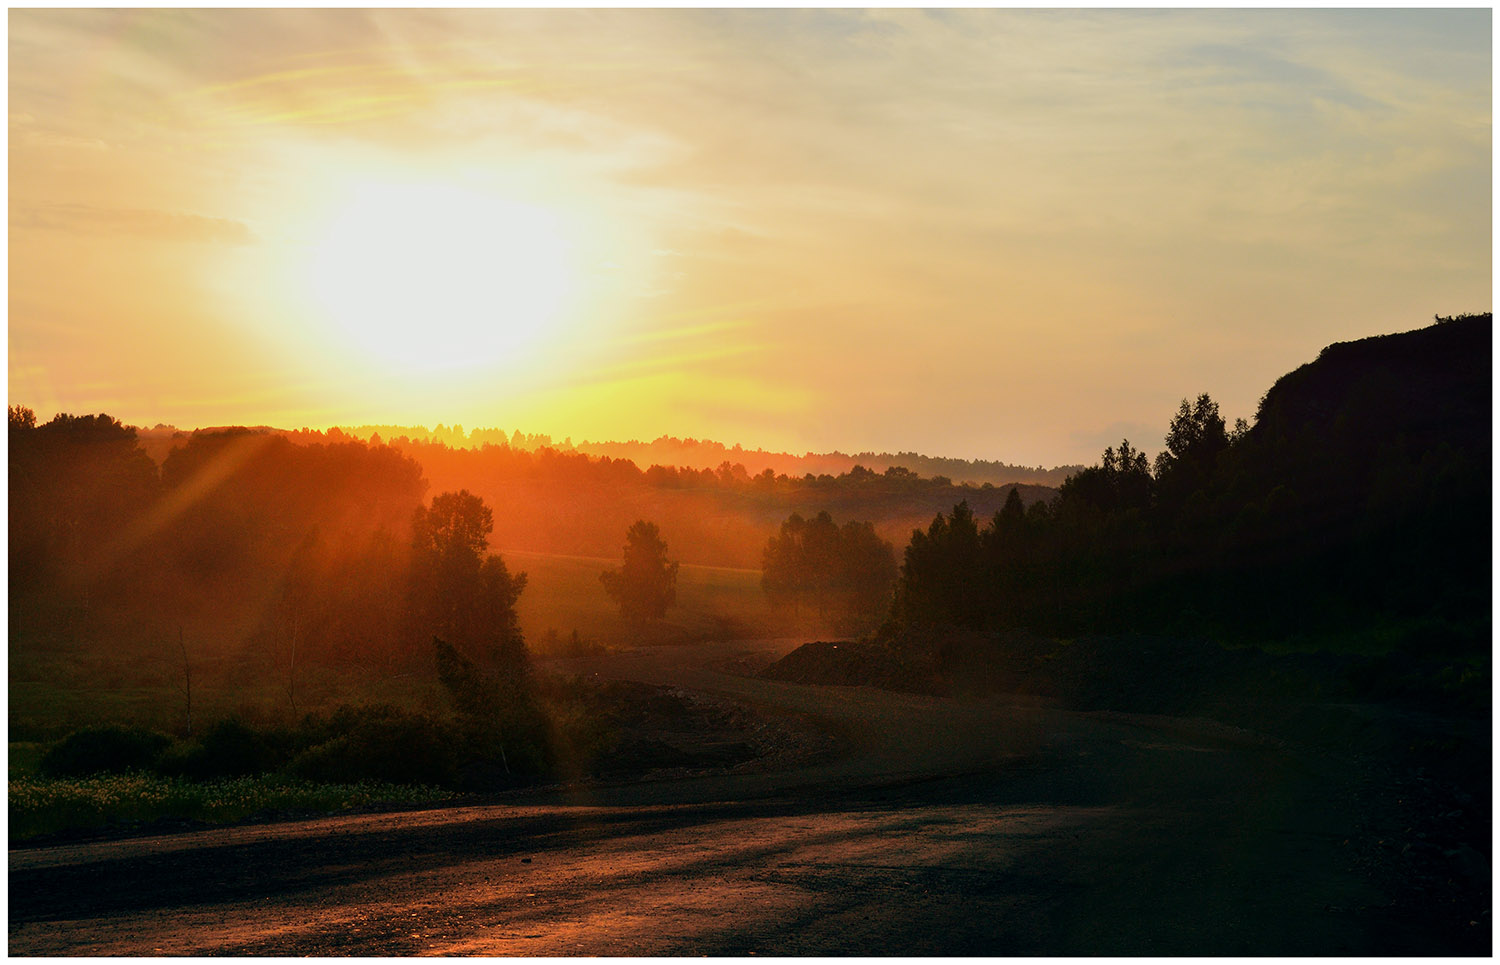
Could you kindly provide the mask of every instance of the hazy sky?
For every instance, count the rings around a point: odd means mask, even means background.
[[[1153,455],[1179,399],[1208,390],[1231,419],[1250,416],[1268,385],[1330,342],[1423,326],[1435,315],[1491,310],[1491,11],[1435,11],[586,11],[12,10],[9,14],[9,399],[39,412],[107,412],[135,425],[457,423],[594,439],[688,435],[783,450],[905,450],[1034,464],[1090,462],[1124,434]]]

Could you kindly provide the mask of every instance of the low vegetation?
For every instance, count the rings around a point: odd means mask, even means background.
[[[534,675],[526,685],[478,666],[451,646],[438,641],[434,653],[443,704],[431,709],[405,709],[387,704],[342,705],[288,722],[284,718],[218,718],[189,736],[173,736],[145,726],[100,723],[73,729],[54,739],[10,744],[10,813],[13,840],[48,834],[117,829],[165,819],[219,823],[268,814],[321,813],[369,805],[429,803],[545,782],[642,775],[657,768],[722,768],[755,759],[761,726],[751,717],[656,687],[550,674]]]
[[[452,792],[434,788],[373,783],[334,784],[296,780],[278,776],[250,777],[197,781],[138,772],[74,778],[11,777],[8,784],[10,840],[25,841],[45,835],[106,829],[170,820],[216,824],[240,821],[260,815],[333,813],[374,805],[439,803],[452,797]]]

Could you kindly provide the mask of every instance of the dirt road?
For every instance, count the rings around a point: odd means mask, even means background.
[[[1203,721],[1069,713],[1037,704],[928,698],[857,688],[817,688],[737,677],[714,668],[766,659],[792,642],[667,649],[565,667],[717,695],[839,734],[840,752],[793,768],[532,792],[480,807],[347,817],[11,851],[9,951],[11,955],[678,955],[1082,955],[1360,955],[1464,950],[1426,923],[1391,916],[1389,896],[1356,866],[1351,789],[1358,778],[1346,761],[1312,757],[1251,733]]]

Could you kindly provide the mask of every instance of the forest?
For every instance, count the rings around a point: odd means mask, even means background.
[[[898,622],[948,624],[978,629],[1031,628],[1045,633],[1179,631],[1239,639],[1272,638],[1292,633],[1352,634],[1375,629],[1406,634],[1402,644],[1423,652],[1470,656],[1488,649],[1490,585],[1490,315],[1442,319],[1426,330],[1335,345],[1270,387],[1252,424],[1228,424],[1209,394],[1183,400],[1154,461],[1125,440],[1064,482],[1054,500],[1026,505],[1014,497],[987,519],[962,502],[913,535],[906,549],[894,617]]]

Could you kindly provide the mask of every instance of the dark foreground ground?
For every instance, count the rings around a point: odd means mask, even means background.
[[[9,953],[13,955],[1023,955],[1488,955],[1491,945],[1489,854],[1443,839],[1442,815],[1464,810],[1454,791],[1361,744],[1294,739],[1192,717],[1065,711],[1045,700],[936,697],[755,679],[735,674],[791,647],[789,641],[671,649],[559,665],[560,669],[652,682],[738,702],[809,735],[797,754],[710,773],[519,793],[480,806],[323,819],[11,850],[9,877]],[[1322,712],[1369,722],[1387,711],[1331,706]],[[1442,730],[1443,721],[1421,720],[1408,727]]]

